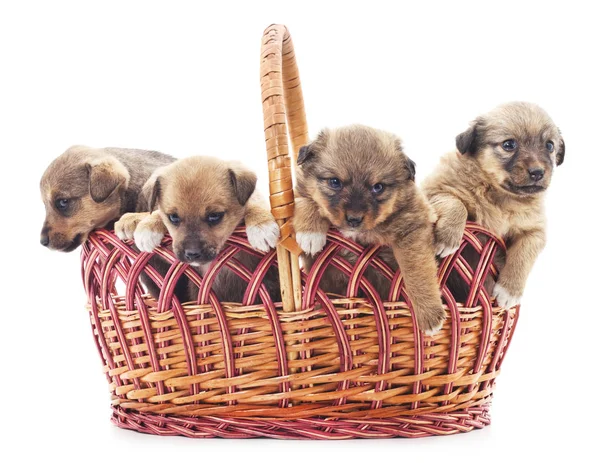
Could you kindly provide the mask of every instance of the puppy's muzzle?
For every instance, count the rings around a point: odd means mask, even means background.
[[[346,214],[345,218],[348,225],[353,228],[357,228],[358,227],[362,224],[364,216],[362,216],[354,214]]]
[[[210,262],[215,259],[217,253],[214,247],[202,242],[196,242],[194,243],[184,243],[181,250],[178,253],[178,257],[182,262],[191,263],[189,264],[199,263],[203,264]]]

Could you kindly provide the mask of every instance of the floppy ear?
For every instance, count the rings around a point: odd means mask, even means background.
[[[244,206],[254,191],[257,183],[257,178],[255,173],[242,167],[230,168],[228,172],[235,196],[241,205]]]
[[[301,165],[314,156],[315,154],[310,144],[309,145],[303,146],[300,148],[299,153],[297,159],[297,165]]]
[[[307,145],[300,148],[298,156],[296,162],[297,165],[301,165],[310,160],[315,158],[318,154],[327,144],[329,137],[329,129],[324,129],[320,131],[315,140]]]
[[[148,184],[148,183],[148,181],[144,187],[145,189],[147,184],[148,185],[147,192],[142,191],[142,193],[146,193],[146,199],[149,207],[149,211],[153,211],[156,209],[157,203],[160,197],[161,191],[161,177],[156,177],[153,183]]]
[[[108,158],[95,162],[87,164],[89,179],[89,191],[93,200],[98,203],[105,201],[116,189],[122,186],[127,186],[130,176],[125,166],[115,159]]]
[[[456,136],[456,147],[462,155],[468,153],[472,155],[476,153],[477,131],[477,127],[474,122],[466,131]]]
[[[407,156],[405,156],[405,160],[407,171],[408,169],[409,175],[408,180],[414,181],[415,180],[416,168],[416,163],[413,161]]]
[[[408,177],[407,180],[414,181],[416,172],[416,163],[411,159],[404,153],[401,140],[397,137],[395,137],[395,146],[398,153],[403,159],[403,161],[408,173]]]
[[[556,154],[557,166],[562,164],[564,160],[565,152],[565,143],[563,138],[561,134],[559,141],[559,145]]]

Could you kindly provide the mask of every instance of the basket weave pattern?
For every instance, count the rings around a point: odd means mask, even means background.
[[[307,139],[306,121],[297,68],[289,35],[283,26],[270,26],[263,37],[261,78],[270,179],[271,205],[282,230],[282,241],[278,249],[264,255],[250,248],[243,228],[237,229],[206,275],[200,277],[186,264],[179,262],[168,248],[170,237],[155,252],[171,263],[171,269],[163,276],[148,264],[152,254],[140,253],[129,243],[121,242],[112,232],[97,230],[82,247],[82,274],[94,336],[112,394],[113,420],[118,426],[154,434],[199,437],[260,437],[340,439],[363,437],[416,437],[463,432],[489,424],[488,410],[494,384],[518,319],[518,307],[507,311],[493,306],[483,284],[487,276],[495,277],[494,256],[505,244],[475,224],[468,224],[460,251],[440,262],[439,277],[448,318],[440,334],[427,338],[415,327],[411,304],[404,293],[401,272],[393,272],[378,256],[379,247],[364,248],[331,230],[327,245],[307,275],[300,271],[290,218],[294,215],[289,138],[293,154]],[[226,265],[248,283],[242,303],[219,301],[211,290],[215,275]],[[350,282],[345,295],[328,295],[318,288],[321,277],[330,265],[347,275]],[[181,304],[173,295],[176,282],[185,274],[199,288],[198,301]],[[271,266],[279,270],[283,302],[273,303],[262,281]],[[471,288],[466,304],[457,304],[445,284],[452,272]],[[391,281],[390,294],[378,295],[363,274],[369,266]],[[138,278],[143,271],[162,288],[158,301],[146,296]],[[237,258],[240,252],[262,257],[257,268],[245,268]],[[478,263],[472,266],[462,254],[478,254]],[[344,258],[349,251],[357,257],[350,262]]]

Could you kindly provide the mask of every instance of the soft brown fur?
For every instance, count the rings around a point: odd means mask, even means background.
[[[559,165],[563,162],[565,151],[564,141],[558,129],[546,112],[534,104],[517,102],[503,105],[476,119],[468,130],[456,137],[457,151],[443,157],[438,168],[424,183],[423,188],[438,216],[438,220],[435,226],[435,235],[438,254],[446,255],[458,249],[467,220],[475,221],[505,239],[508,247],[505,263],[493,292],[500,306],[511,306],[517,303],[522,296],[528,275],[538,255],[545,245],[545,216],[543,207],[544,193],[550,183],[554,165]],[[503,146],[511,147],[511,141],[516,141],[516,148],[507,151]],[[543,170],[543,178],[536,180],[535,172]],[[550,151],[546,145],[550,141],[555,148]]]
[[[197,156],[180,160],[156,172],[143,188],[150,209],[155,211],[151,214],[126,214],[115,226],[126,235],[131,235],[133,229],[139,249],[148,250],[142,241],[150,236],[154,242],[150,247],[157,245],[161,237],[167,232],[171,235],[173,251],[179,260],[196,267],[201,275],[205,273],[236,227],[245,220],[247,227],[275,224],[273,217],[255,194],[256,174],[237,163],[224,161],[214,158]],[[241,302],[247,284],[227,268],[220,271],[212,288],[221,301]],[[248,254],[241,253],[236,257],[251,270],[256,266],[258,259]],[[266,278],[272,297],[279,298],[276,274]],[[221,219],[213,223],[208,219],[215,214],[223,214]],[[173,217],[178,217],[178,223],[173,223]],[[195,296],[193,290],[189,296],[192,300]]]
[[[396,259],[387,259],[392,266],[401,268],[407,293],[412,302],[419,327],[427,332],[434,332],[440,329],[445,317],[441,302],[437,276],[432,225],[435,219],[432,209],[414,182],[414,164],[403,152],[400,140],[394,135],[364,126],[356,125],[337,129],[322,131],[312,143],[300,150],[297,173],[298,184],[294,226],[298,242],[306,254],[315,254],[325,245],[324,236],[331,225],[337,228],[345,235],[364,245],[380,244],[390,246]],[[336,292],[343,291],[348,279],[328,272],[322,283],[326,291]],[[380,293],[385,295],[390,285],[382,284],[383,279],[372,280],[375,274],[366,274]],[[331,179],[338,179],[342,187],[333,188]],[[371,189],[379,190],[377,184],[383,184],[382,192],[377,193]]]
[[[173,162],[175,158],[158,152],[116,148],[97,149],[84,146],[73,146],[52,162],[43,174],[40,184],[41,194],[46,210],[46,216],[41,234],[41,243],[51,249],[68,252],[77,248],[93,229],[107,226],[111,222],[119,218],[123,213],[135,211],[139,194],[144,184],[155,169]],[[61,210],[59,206],[61,200],[67,200],[66,207]]]

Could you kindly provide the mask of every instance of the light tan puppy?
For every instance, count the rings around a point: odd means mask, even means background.
[[[434,214],[426,199],[414,183],[415,165],[403,152],[400,139],[389,133],[363,126],[356,125],[321,132],[313,142],[301,149],[298,158],[296,204],[294,226],[298,243],[307,256],[314,255],[324,247],[328,229],[332,224],[345,235],[364,245],[380,244],[391,247],[397,264],[392,260],[392,264],[402,270],[406,291],[412,302],[419,327],[427,333],[435,333],[441,328],[445,317],[438,284],[433,234]],[[370,280],[384,297],[382,286],[376,281]],[[342,279],[337,276],[330,276],[335,280],[334,289]],[[329,285],[327,278],[321,284]]]
[[[183,159],[159,170],[150,178],[144,188],[143,194],[147,197],[152,214],[126,214],[114,227],[120,238],[134,238],[137,246],[142,252],[150,252],[158,246],[167,231],[172,236],[173,250],[178,259],[195,267],[203,274],[221,250],[237,226],[245,222],[249,241],[254,248],[265,251],[276,245],[280,230],[272,215],[255,192],[256,175],[238,163],[221,161],[215,158],[197,156]],[[239,302],[245,289],[245,283],[227,268],[221,270],[213,288],[222,301]],[[257,258],[244,254],[239,259],[251,268],[258,262]],[[270,289],[274,289],[277,283],[274,277]],[[272,293],[280,297],[277,291]]]
[[[424,182],[423,187],[438,216],[435,231],[437,253],[443,257],[456,251],[459,247],[467,220],[475,221],[506,240],[507,246],[506,261],[492,292],[499,306],[508,308],[518,304],[522,296],[527,278],[538,255],[545,245],[545,233],[544,194],[550,183],[554,166],[562,164],[565,154],[565,144],[559,130],[544,110],[531,103],[516,102],[503,105],[477,118],[466,131],[456,137],[457,151],[443,157],[437,170]]]
[[[46,216],[40,238],[41,244],[51,249],[67,252],[74,250],[84,241],[93,229],[105,227],[125,213],[135,211],[138,203],[138,197],[144,184],[157,168],[173,162],[175,158],[158,152],[131,149],[113,148],[96,149],[85,146],[73,146],[51,163],[43,174],[40,184],[41,193],[46,210]]]

